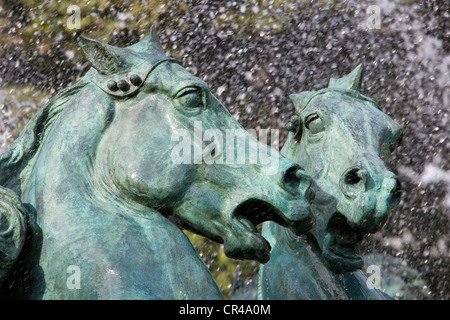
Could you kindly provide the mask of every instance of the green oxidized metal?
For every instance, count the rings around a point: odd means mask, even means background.
[[[184,129],[194,141],[194,121],[201,121],[204,129],[236,130],[253,140],[213,95],[203,81],[187,72],[182,66],[164,54],[153,30],[150,36],[128,48],[118,48],[87,38],[81,39],[81,45],[93,68],[76,84],[61,91],[39,110],[18,138],[0,158],[0,204],[3,226],[7,226],[0,243],[1,296],[8,298],[55,299],[214,299],[223,297],[209,271],[180,228],[186,228],[223,244],[228,257],[268,262],[270,248],[268,242],[256,232],[255,224],[272,219],[298,236],[310,230],[312,223],[309,206],[301,192],[311,179],[293,162],[272,151],[278,162],[277,173],[265,174],[266,167],[258,164],[206,164],[193,158],[191,163],[174,163],[172,151],[179,141],[173,141],[173,132]],[[265,207],[264,213],[256,214],[255,207]]]
[[[364,266],[358,247],[365,234],[377,232],[386,221],[390,210],[398,204],[401,191],[400,183],[392,172],[387,169],[384,162],[401,141],[401,127],[383,112],[375,102],[359,93],[363,69],[362,64],[343,78],[330,80],[328,88],[317,91],[290,95],[295,107],[295,114],[288,125],[290,133],[281,153],[288,158],[297,162],[313,177],[315,197],[311,204],[316,223],[307,237],[299,237],[269,222],[264,223],[263,234],[269,241],[272,247],[271,261],[261,267],[259,278],[259,297],[265,299],[381,299],[386,297],[367,283],[367,278],[360,269]]]

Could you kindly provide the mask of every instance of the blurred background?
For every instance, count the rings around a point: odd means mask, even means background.
[[[77,44],[81,34],[118,46],[129,46],[148,34],[151,24],[155,25],[167,54],[179,60],[190,72],[206,81],[214,93],[246,129],[272,128],[280,130],[280,149],[287,136],[285,125],[294,111],[289,94],[326,87],[330,78],[345,75],[361,62],[365,65],[362,93],[378,102],[383,110],[404,127],[404,141],[388,161],[388,167],[399,176],[404,189],[403,198],[398,208],[393,211],[383,231],[368,237],[363,244],[367,265],[374,264],[381,266],[381,288],[395,299],[450,299],[449,272],[450,165],[449,161],[450,57],[450,23],[449,2],[445,0],[310,1],[270,0],[221,1],[217,0],[178,1],[150,0],[108,1],[104,0],[68,1],[0,0],[0,154],[14,140],[34,113],[56,92],[76,82],[90,67]],[[232,260],[225,257],[221,246],[194,235],[187,233],[228,299],[255,298],[258,266],[257,262]]]

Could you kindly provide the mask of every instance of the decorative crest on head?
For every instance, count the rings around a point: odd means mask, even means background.
[[[119,97],[126,97],[136,92],[142,85],[150,72],[160,63],[166,61],[175,61],[171,58],[167,57],[159,41],[156,30],[152,25],[149,35],[137,43],[125,48],[121,48],[109,45],[100,41],[83,36],[80,37],[80,45],[92,66],[97,72],[92,81],[108,94]]]

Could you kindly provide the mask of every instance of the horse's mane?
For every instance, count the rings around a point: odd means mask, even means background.
[[[90,82],[84,76],[80,81],[69,87],[62,90],[49,100],[32,118],[21,133],[19,137],[15,140],[5,152],[0,155],[0,185],[12,189],[20,195],[20,184],[22,173],[30,162],[34,159],[40,149],[54,123],[70,100],[85,86]]]

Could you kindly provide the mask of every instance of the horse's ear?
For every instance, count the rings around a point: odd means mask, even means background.
[[[100,73],[105,75],[112,74],[116,72],[120,69],[120,61],[118,57],[114,52],[114,48],[111,46],[102,42],[84,36],[80,36],[79,43],[84,52],[86,57],[94,68]]]
[[[299,115],[306,105],[310,99],[315,93],[314,91],[306,91],[296,94],[292,94],[289,96],[293,103],[295,108],[296,114]]]
[[[359,64],[353,71],[347,75],[343,77],[338,79],[330,78],[328,88],[336,88],[356,91],[360,92],[361,88],[361,84],[363,75],[364,68],[363,64]]]
[[[165,55],[164,50],[161,45],[158,36],[156,29],[152,24],[150,31],[150,34],[137,43],[130,46],[128,48],[133,50],[137,52],[143,52],[153,54],[161,55]]]

